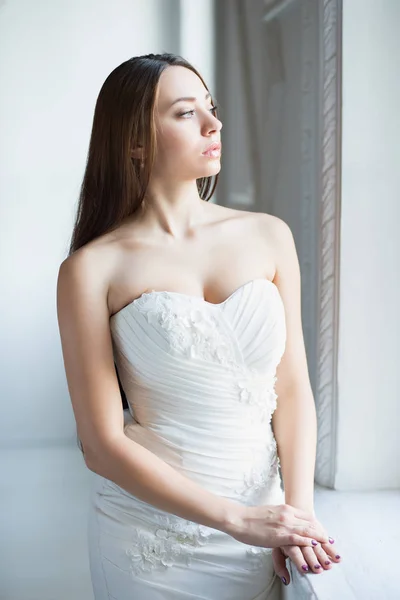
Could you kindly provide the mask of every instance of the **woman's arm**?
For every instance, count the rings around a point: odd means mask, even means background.
[[[314,514],[314,480],[316,445],[316,418],[314,402],[312,392],[307,390],[302,391],[294,389],[283,396],[278,394],[281,404],[273,419],[273,427],[277,443],[285,492],[285,502],[292,506],[304,509]]]
[[[278,396],[277,408],[273,415],[272,424],[277,443],[285,492],[285,502],[290,505],[304,509],[314,513],[314,478],[317,428],[315,404],[310,383],[301,322],[301,289],[299,264],[293,236],[289,227],[284,221],[276,218],[273,221],[273,236],[276,253],[275,259],[276,273],[274,280],[278,288],[285,307],[286,327],[287,334],[285,352],[277,370],[276,392]]]

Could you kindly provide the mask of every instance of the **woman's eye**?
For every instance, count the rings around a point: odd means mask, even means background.
[[[182,117],[187,115],[194,114],[195,111],[193,110],[189,110],[191,111],[187,111],[180,114],[178,116]],[[218,107],[215,105],[216,106],[213,106],[209,109],[214,115]]]
[[[178,116],[182,117],[187,115],[195,113],[194,112],[194,110],[189,110],[191,111],[187,111],[179,114]]]

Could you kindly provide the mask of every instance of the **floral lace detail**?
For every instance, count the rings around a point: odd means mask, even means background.
[[[244,370],[242,369],[236,381],[239,391],[239,400],[251,406],[255,409],[254,414],[255,419],[263,421],[267,418],[270,423],[273,413],[277,406],[277,395],[274,387],[277,380],[276,376],[270,373],[260,373],[254,369],[250,369]]]
[[[210,528],[175,516],[157,515],[159,527],[154,527],[152,531],[135,529],[132,536],[133,546],[127,549],[126,553],[131,562],[131,571],[136,575],[155,570],[164,570],[176,564],[182,564],[188,566],[195,549],[208,543],[209,538],[214,531]]]
[[[242,486],[236,489],[235,492],[239,497],[242,504],[257,504],[260,498],[279,473],[280,461],[277,452],[277,447],[276,440],[273,438],[269,445],[255,458],[249,471],[244,474]]]
[[[198,298],[191,298],[186,296],[183,302],[175,297],[172,303],[168,292],[160,292],[155,296],[150,293],[143,294],[136,302],[150,324],[157,324],[167,331],[170,348],[178,354],[183,354],[190,358],[199,358],[219,363],[235,369],[237,365],[232,341],[222,330],[218,315],[208,309],[210,308],[198,302]]]

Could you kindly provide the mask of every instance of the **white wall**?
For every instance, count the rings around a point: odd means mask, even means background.
[[[398,266],[400,257],[400,38],[400,2],[396,0],[344,0],[343,19],[343,144],[340,293],[339,412],[337,469],[336,488],[341,489],[379,489],[400,487],[400,397],[400,279]]]

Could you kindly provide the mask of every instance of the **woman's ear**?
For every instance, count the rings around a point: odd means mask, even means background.
[[[140,145],[136,148],[131,150],[131,158],[134,159],[139,160],[140,162],[140,168],[143,168],[144,166],[144,154],[143,149]]]
[[[143,159],[143,147],[141,146],[139,146],[131,150],[131,157],[134,158],[139,159]]]

